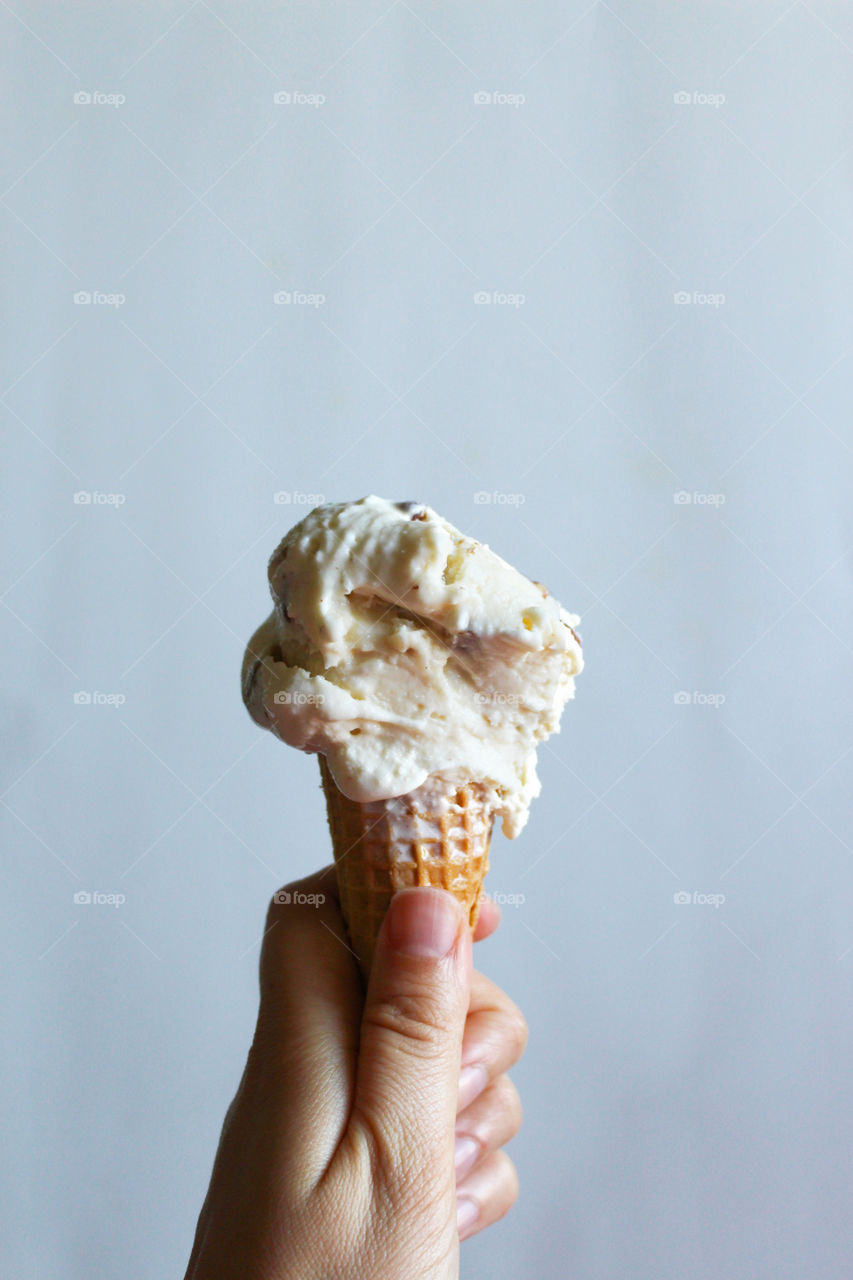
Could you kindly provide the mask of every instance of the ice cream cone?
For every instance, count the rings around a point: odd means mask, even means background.
[[[489,846],[497,797],[493,786],[475,781],[449,782],[433,775],[418,789],[392,799],[363,802],[353,801],[337,789],[323,754],[319,760],[343,914],[353,948],[366,982],[371,966],[376,939],[393,894],[399,889],[416,886],[432,886],[447,889],[463,904],[473,931],[479,911],[481,892],[488,865]]]

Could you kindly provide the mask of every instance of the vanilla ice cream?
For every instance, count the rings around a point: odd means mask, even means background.
[[[344,795],[359,802],[389,799],[419,788],[431,774],[492,784],[498,798],[495,811],[507,836],[517,836],[541,787],[536,772],[536,745],[559,729],[560,716],[583,666],[580,642],[572,628],[579,620],[563,610],[542,586],[524,577],[485,545],[464,535],[427,506],[367,496],[358,502],[318,506],[287,534],[269,561],[269,577],[274,609],[250,641],[243,664],[242,695],[254,720],[299,750],[323,753],[335,783]]]

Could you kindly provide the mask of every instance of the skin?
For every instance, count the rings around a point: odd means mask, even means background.
[[[521,1056],[528,1036],[525,1020],[514,1002],[472,966],[471,933],[460,905],[444,889],[418,888],[397,893],[381,930],[367,992],[347,942],[332,867],[289,886],[291,901],[270,904],[260,962],[260,1004],[256,1030],[240,1085],[227,1113],[185,1280],[448,1280],[459,1276],[459,1242],[498,1221],[515,1202],[519,1185],[513,1164],[501,1147],[517,1133],[522,1119],[518,1095],[506,1072]],[[474,940],[488,937],[499,926],[500,910],[484,898]],[[320,906],[297,901],[297,894],[325,896]],[[429,939],[444,955],[426,953]],[[455,1149],[463,1159],[455,1172]]]

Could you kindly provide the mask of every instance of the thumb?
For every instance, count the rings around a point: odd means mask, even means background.
[[[447,890],[423,887],[401,890],[393,897],[378,938],[363,1013],[352,1123],[360,1127],[371,1148],[375,1163],[374,1171],[394,1200],[417,1188],[422,1196],[430,1185],[440,1191],[445,1173],[452,1187],[454,1136],[462,1040],[469,1002],[472,963],[471,933],[463,907]]]

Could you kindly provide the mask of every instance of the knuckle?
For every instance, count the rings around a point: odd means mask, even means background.
[[[508,1189],[508,1198],[507,1209],[513,1206],[518,1198],[520,1187],[518,1174],[515,1166],[512,1160],[506,1155],[506,1178]]]
[[[504,1075],[497,1083],[497,1096],[498,1106],[505,1122],[506,1129],[511,1136],[515,1136],[520,1129],[523,1119],[523,1110],[521,1100],[517,1089],[510,1079]]]
[[[495,1155],[497,1175],[497,1181],[500,1187],[501,1216],[509,1210],[516,1202],[519,1192],[519,1180],[517,1171],[513,1162],[505,1152],[499,1150]]]
[[[483,1105],[477,1115],[469,1119],[467,1131],[480,1142],[484,1149],[495,1148],[512,1139],[519,1131],[523,1118],[521,1102],[518,1092],[508,1077],[504,1075],[495,1080],[483,1096]]]
[[[506,1025],[506,1036],[512,1055],[511,1061],[516,1062],[521,1058],[527,1046],[529,1035],[528,1024],[518,1007],[514,1006],[508,1011]]]
[[[419,993],[400,994],[370,1002],[365,1009],[364,1018],[366,1024],[393,1035],[401,1047],[416,1055],[432,1056],[453,1026],[453,1019],[440,1003]]]

